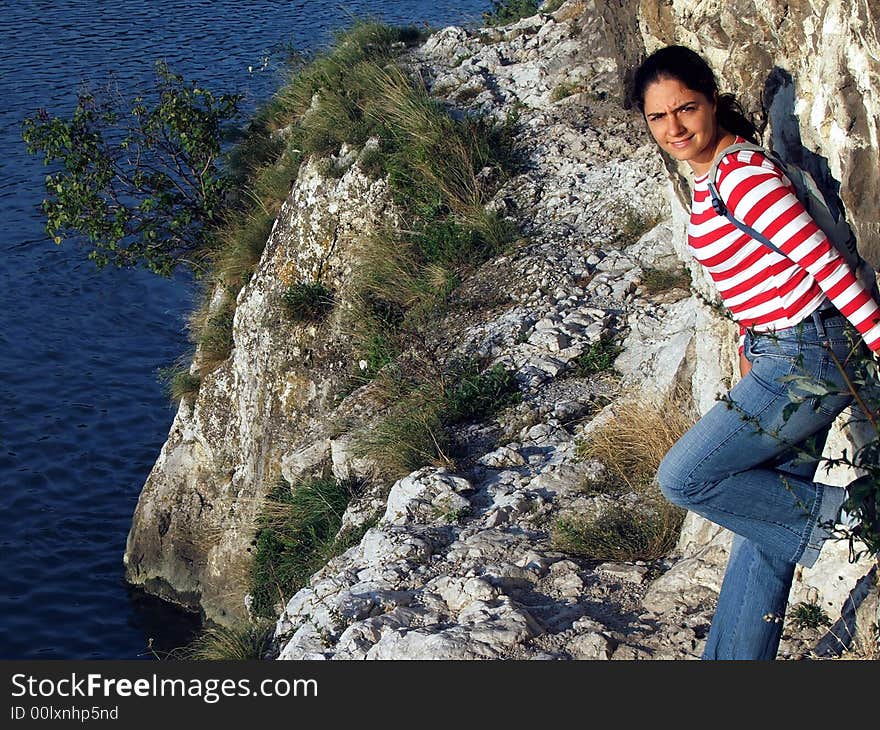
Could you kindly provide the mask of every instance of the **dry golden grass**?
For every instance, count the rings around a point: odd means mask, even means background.
[[[646,481],[652,481],[662,459],[671,447],[695,421],[694,416],[684,404],[682,398],[673,396],[664,400],[625,400],[615,410],[615,417],[589,434],[587,438],[578,444],[578,455],[584,458],[599,460],[617,478],[631,490],[637,491],[643,488]]]
[[[628,400],[619,406],[614,417],[593,431],[578,447],[579,456],[603,462],[610,486],[625,486],[625,490],[638,496],[636,504],[616,502],[595,516],[569,515],[558,518],[552,529],[552,540],[559,549],[591,559],[627,561],[659,559],[675,546],[686,512],[664,500],[654,477],[663,456],[694,420],[679,398],[662,401]]]

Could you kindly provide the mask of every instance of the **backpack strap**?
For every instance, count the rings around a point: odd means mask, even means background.
[[[725,218],[737,228],[780,255],[785,256],[783,252],[767,238],[750,226],[734,217],[721,198],[715,181],[720,164],[726,156],[744,151],[758,152],[785,170],[784,163],[773,153],[761,146],[750,142],[743,142],[733,144],[723,149],[713,162],[708,174],[708,186],[713,208],[717,214]]]

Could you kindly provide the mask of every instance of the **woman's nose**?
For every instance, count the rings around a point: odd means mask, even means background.
[[[680,121],[676,114],[670,114],[668,124],[668,132],[670,136],[678,136],[685,131],[685,127]]]

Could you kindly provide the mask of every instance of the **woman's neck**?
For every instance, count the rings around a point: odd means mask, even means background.
[[[691,160],[687,161],[695,176],[699,177],[707,173],[721,151],[732,144],[736,141],[736,135],[719,126],[718,132],[708,150],[711,151],[711,156],[707,156],[699,161]]]

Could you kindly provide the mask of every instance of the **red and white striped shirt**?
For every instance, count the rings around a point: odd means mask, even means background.
[[[789,179],[761,153],[742,151],[725,157],[719,166],[716,180],[720,196],[734,216],[762,234],[785,253],[783,257],[743,232],[713,210],[708,185],[708,173],[694,179],[691,213],[688,229],[689,249],[716,283],[723,302],[740,326],[740,350],[746,328],[765,332],[794,326],[809,316],[827,298],[856,328],[872,351],[880,352],[880,309],[798,200]]]

